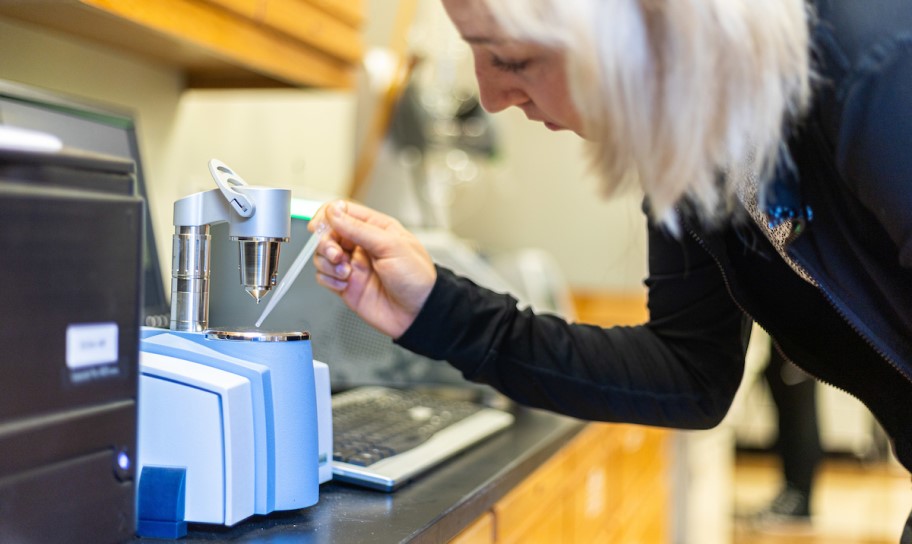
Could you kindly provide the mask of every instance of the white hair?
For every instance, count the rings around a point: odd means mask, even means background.
[[[729,215],[737,186],[750,175],[767,180],[775,163],[787,120],[804,112],[810,99],[809,14],[803,0],[486,0],[490,11],[507,33],[517,39],[537,42],[565,50],[569,87],[577,109],[583,117],[584,129],[607,194],[631,178],[638,180],[650,203],[653,219],[675,230],[675,206],[685,199],[705,222],[714,222]]]

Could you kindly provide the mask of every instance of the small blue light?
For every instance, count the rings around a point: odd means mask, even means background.
[[[131,464],[130,458],[126,452],[120,451],[117,457],[117,463],[120,468],[125,471],[129,469]]]

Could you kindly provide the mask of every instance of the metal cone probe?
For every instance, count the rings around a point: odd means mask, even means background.
[[[239,262],[240,280],[246,292],[254,298],[257,303],[276,285],[280,248],[280,243],[287,240],[272,238],[237,238],[239,245]]]

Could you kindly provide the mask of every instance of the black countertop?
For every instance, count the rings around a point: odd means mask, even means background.
[[[191,525],[188,536],[176,542],[191,543],[222,541],[267,544],[338,542],[343,543],[368,542],[374,543],[425,542],[444,542],[453,537],[487,510],[553,454],[584,426],[577,420],[537,410],[517,409],[515,423],[507,429],[392,493],[367,490],[331,481],[322,485],[318,504],[305,509],[253,517],[230,528],[205,525]],[[136,539],[135,542],[164,542],[156,539]]]

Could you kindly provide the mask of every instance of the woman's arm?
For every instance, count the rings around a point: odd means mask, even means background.
[[[484,289],[441,268],[433,289],[414,323],[397,342],[405,347],[433,358],[448,360],[470,380],[487,383],[518,402],[586,419],[629,422],[683,428],[707,428],[718,424],[727,411],[742,376],[746,321],[730,298],[715,262],[693,239],[677,240],[650,228],[649,323],[640,326],[604,328],[567,323],[559,318],[517,309],[516,299]]]

